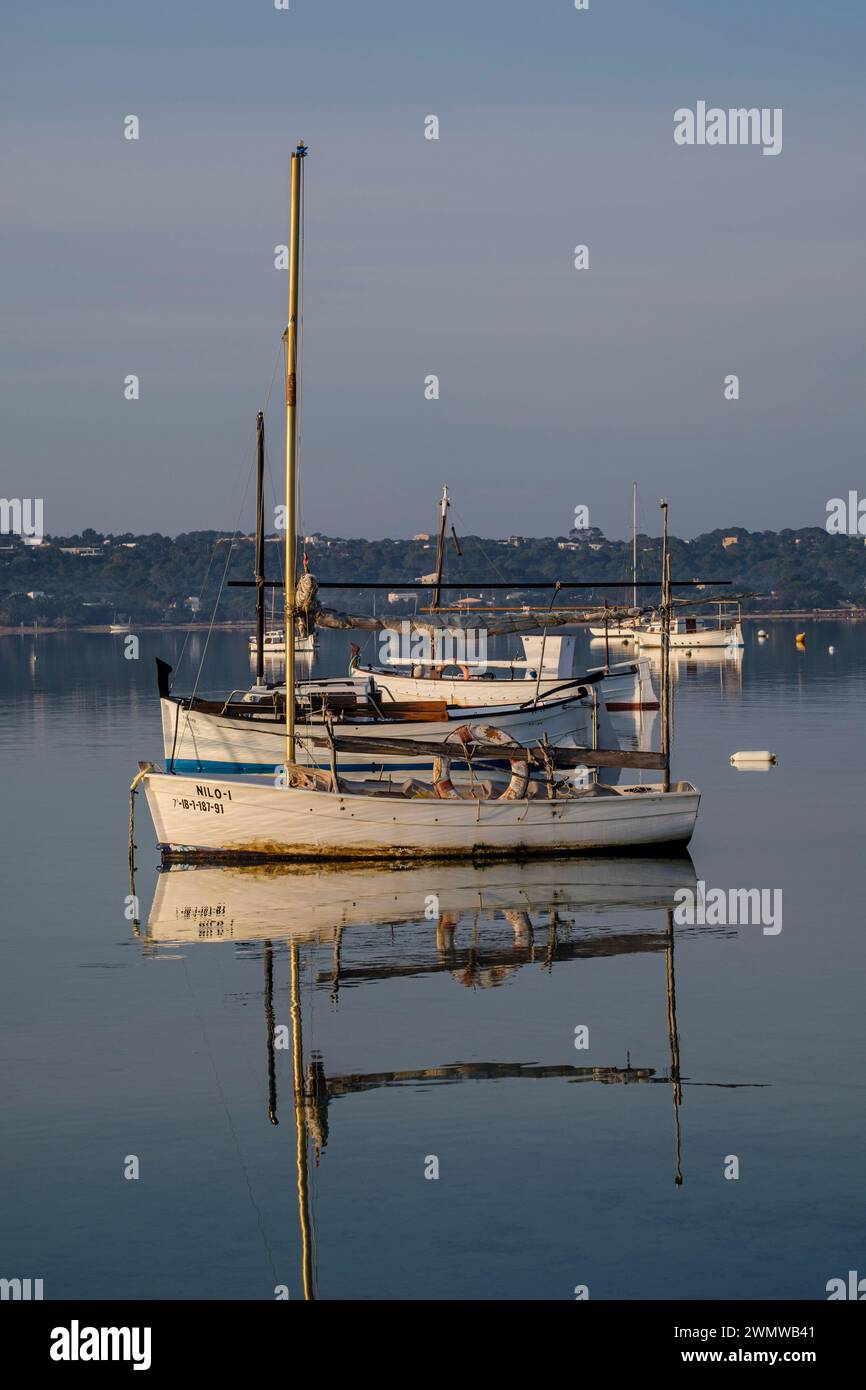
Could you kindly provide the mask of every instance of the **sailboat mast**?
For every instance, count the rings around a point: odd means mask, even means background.
[[[298,399],[298,317],[300,262],[302,180],[302,162],[308,150],[300,142],[291,157],[291,198],[289,264],[289,307],[286,340],[286,487],[285,596],[284,622],[286,653],[286,764],[292,764],[295,759],[295,623],[296,589],[297,411]]]
[[[637,485],[636,480],[633,484],[632,531],[632,607],[637,608]]]
[[[670,735],[671,713],[670,656],[670,623],[671,619],[669,534],[668,527],[668,503],[663,499],[660,504],[663,518],[661,604],[661,647],[660,654],[661,676],[661,749],[666,761],[663,771],[663,790],[670,791]]]
[[[449,504],[448,487],[444,485],[440,507],[440,523],[438,539],[436,571],[436,576],[432,607],[437,609],[440,604],[441,585],[444,562],[446,521]]]
[[[264,606],[265,599],[264,590],[265,581],[264,564],[264,419],[263,412],[258,412],[256,424],[256,528],[255,553],[256,617],[256,682],[260,687],[264,682],[264,627],[265,623]]]

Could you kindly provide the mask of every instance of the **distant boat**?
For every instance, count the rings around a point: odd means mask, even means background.
[[[119,618],[116,612],[113,619],[109,626],[109,632],[117,634],[128,632],[131,630],[131,619],[123,620]]]
[[[719,601],[717,616],[681,616],[671,618],[669,644],[671,649],[722,648],[740,648],[744,646],[741,618],[741,609],[739,601]],[[639,632],[639,645],[643,648],[660,648],[662,644],[662,625],[658,620],[645,625]]]
[[[266,658],[270,656],[286,656],[286,643],[285,630],[281,628],[267,630],[264,635],[263,646],[263,654]],[[318,643],[316,633],[303,634],[296,633],[294,647],[295,657],[314,654],[317,649]],[[252,655],[256,655],[258,648],[257,636],[254,634],[249,637],[249,650]]]

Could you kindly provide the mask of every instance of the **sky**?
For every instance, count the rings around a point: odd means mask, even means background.
[[[629,531],[632,480],[638,481],[642,530],[658,531],[658,498],[669,498],[672,531],[685,537],[732,524],[760,530],[825,524],[828,499],[866,490],[863,450],[866,4],[855,0],[593,0],[582,13],[568,0],[292,0],[286,12],[269,0],[11,3],[6,11],[0,92],[2,221],[2,497],[42,497],[48,533],[180,531],[253,525],[250,479],[256,411],[268,403],[268,458],[279,491],[282,465],[282,383],[272,378],[286,318],[287,274],[274,268],[274,248],[287,240],[289,153],[299,139],[310,146],[306,163],[302,529],[375,539],[433,529],[442,483],[450,484],[457,530],[489,536],[567,534],[578,506],[611,538]],[[676,146],[673,113],[701,101],[713,107],[783,108],[783,151],[768,158],[758,146]],[[140,139],[124,140],[124,118],[139,116]],[[575,246],[589,246],[589,269],[574,269]],[[124,379],[139,377],[140,399],[124,399]],[[439,140],[424,139],[426,116],[439,117]],[[425,400],[425,378],[439,376],[439,400]],[[739,400],[724,399],[728,375],[739,376]]]

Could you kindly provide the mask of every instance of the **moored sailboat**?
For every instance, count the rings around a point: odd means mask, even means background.
[[[288,640],[284,718],[284,763],[271,783],[178,775],[143,764],[132,787],[143,786],[161,849],[166,857],[232,859],[372,859],[507,858],[686,845],[693,834],[701,794],[686,780],[670,784],[668,724],[663,716],[661,753],[626,753],[604,748],[565,750],[543,740],[535,750],[521,745],[493,724],[464,724],[454,730],[456,755],[471,768],[469,781],[455,786],[443,744],[416,739],[353,738],[336,729],[332,718],[323,718],[321,731],[299,722],[294,665],[295,620],[298,615],[296,550],[297,416],[299,386],[298,319],[303,163],[307,149],[302,145],[292,154],[289,319],[286,335],[286,485],[285,630]],[[361,752],[433,759],[432,780],[377,778],[341,780],[338,756],[357,753]],[[660,782],[608,788],[586,780],[586,769],[608,766],[661,771]],[[326,750],[329,770],[302,765],[297,754],[302,747]],[[484,771],[505,757],[512,773],[506,786]],[[669,614],[669,575],[665,574],[663,612]]]

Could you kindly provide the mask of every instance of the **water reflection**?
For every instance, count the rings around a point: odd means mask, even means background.
[[[688,650],[672,649],[670,653],[671,680],[680,683],[699,680],[706,685],[708,678],[715,678],[721,695],[743,692],[744,649],[723,647]],[[660,670],[660,656],[658,651],[650,650],[642,653],[650,660],[655,675]]]
[[[261,955],[263,974],[265,1109],[269,1124],[280,1123],[274,990],[275,964],[289,957],[293,1119],[295,1127],[303,1297],[316,1298],[316,1271],[311,1238],[309,1163],[318,1164],[329,1143],[329,1108],[342,1098],[390,1087],[555,1079],[571,1084],[669,1086],[673,1105],[673,1181],[683,1185],[681,1118],[683,1088],[676,1006],[674,905],[677,890],[696,887],[696,872],[689,854],[667,859],[619,858],[488,866],[446,865],[407,869],[332,869],[288,865],[229,867],[173,867],[160,871],[144,937],[145,951],[159,953],[160,946],[234,942],[246,957]],[[321,1050],[305,1055],[301,983],[301,951],[306,954],[314,989],[326,991],[335,1007],[342,991],[391,980],[419,980],[432,975],[450,975],[457,985],[475,992],[508,984],[521,970],[537,968],[548,972],[580,959],[654,953],[663,956],[668,1052],[665,1068],[633,1063],[630,1055],[604,1066],[506,1060],[455,1061],[431,1058],[428,1065],[328,1074]],[[678,932],[719,934],[719,928],[681,928]]]

